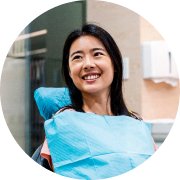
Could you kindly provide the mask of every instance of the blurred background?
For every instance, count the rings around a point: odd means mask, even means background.
[[[44,140],[43,118],[40,115],[34,100],[34,90],[40,87],[61,87],[65,86],[61,74],[62,50],[64,42],[67,36],[71,31],[80,27],[85,23],[94,23],[106,29],[112,36],[115,40],[121,51],[123,56],[124,75],[124,84],[123,89],[125,98],[128,108],[140,114],[144,120],[152,124],[152,134],[157,145],[159,146],[163,143],[169,132],[175,119],[179,102],[179,83],[178,74],[174,60],[168,46],[163,38],[153,26],[142,17],[128,9],[118,5],[101,1],[89,0],[77,1],[65,4],[51,9],[35,19],[22,31],[12,45],[5,61],[2,73],[1,82],[1,100],[4,116],[11,132],[17,142],[26,153],[31,156],[35,150]]]

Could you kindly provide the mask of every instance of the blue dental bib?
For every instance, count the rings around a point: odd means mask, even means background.
[[[55,172],[64,176],[79,179],[99,179],[108,178],[122,174],[138,166],[151,156],[154,152],[153,141],[149,127],[146,123],[127,116],[117,116],[99,115],[92,113],[85,113],[67,110],[46,120],[44,126],[49,149],[50,151]],[[40,97],[40,91],[36,91],[36,97]],[[42,102],[46,104],[46,101],[43,102],[43,98],[40,98],[42,104]]]

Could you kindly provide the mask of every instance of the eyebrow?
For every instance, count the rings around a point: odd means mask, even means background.
[[[100,50],[105,52],[105,49],[101,48],[93,48],[92,51]]]
[[[83,51],[79,50],[74,52],[70,55],[71,58],[74,54],[83,53]],[[94,48],[90,51],[93,51],[100,50],[105,52],[105,49],[101,48]]]

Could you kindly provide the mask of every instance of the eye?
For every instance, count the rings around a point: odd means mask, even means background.
[[[82,56],[78,55],[75,56],[71,59],[74,60],[81,60],[82,58]]]
[[[99,52],[95,52],[94,55],[94,56],[98,57],[104,55],[102,52],[98,51]]]

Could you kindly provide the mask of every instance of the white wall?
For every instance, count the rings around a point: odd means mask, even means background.
[[[28,64],[27,60],[23,59],[11,58],[8,57],[5,62],[1,79],[1,100],[3,112],[5,118],[8,126],[12,134],[20,146],[25,150],[28,146],[28,136],[29,126],[28,122],[29,118],[29,90],[28,69]]]

